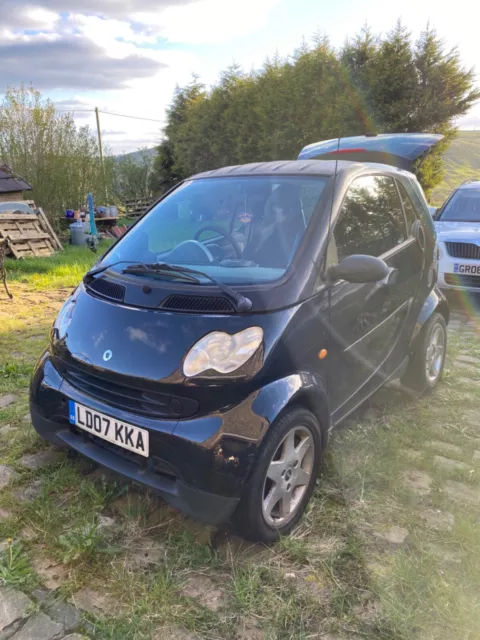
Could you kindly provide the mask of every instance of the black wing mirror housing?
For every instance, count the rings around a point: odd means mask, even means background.
[[[329,282],[332,283],[342,280],[352,283],[372,283],[384,280],[389,276],[391,270],[388,266],[381,258],[360,254],[348,256],[339,263],[329,267],[326,274]]]

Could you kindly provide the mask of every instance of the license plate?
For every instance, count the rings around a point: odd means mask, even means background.
[[[70,400],[69,403],[69,419],[70,423],[96,436],[123,448],[143,456],[149,457],[149,433],[145,430],[123,422]]]
[[[471,275],[480,275],[480,264],[460,264],[456,263],[453,265],[454,269],[454,273],[464,274]]]

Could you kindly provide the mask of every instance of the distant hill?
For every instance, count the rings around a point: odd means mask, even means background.
[[[122,158],[128,157],[138,162],[141,153],[146,153],[146,155],[152,158],[156,155],[156,146],[151,148],[147,148],[128,153],[119,155],[114,158],[118,161]]]
[[[465,180],[475,178],[480,180],[480,132],[468,131],[461,131],[451,145],[445,154],[444,158],[445,164],[445,177],[443,181],[434,191],[431,198],[432,203],[438,206],[442,204],[451,191]]]

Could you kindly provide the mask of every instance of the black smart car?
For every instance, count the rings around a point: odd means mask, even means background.
[[[290,531],[298,521],[312,493],[329,431],[390,379],[399,378],[419,391],[434,388],[443,372],[449,311],[443,295],[436,289],[437,267],[434,230],[423,193],[410,169],[413,162],[442,137],[413,133],[328,141],[305,148],[297,161],[258,163],[215,170],[189,178],[166,195],[105,254],[62,307],[52,330],[50,343],[35,369],[31,387],[31,411],[34,427],[46,439],[73,450],[154,490],[182,511],[207,522],[220,523],[232,518],[241,535],[269,542]],[[191,216],[199,208],[206,216]]]

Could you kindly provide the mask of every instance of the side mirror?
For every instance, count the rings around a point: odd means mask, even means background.
[[[335,282],[339,280],[344,280],[351,283],[374,283],[386,279],[392,271],[385,262],[379,258],[366,255],[352,255],[347,257],[339,263],[330,267],[327,271],[327,277],[330,282]]]
[[[434,220],[437,213],[438,209],[437,208],[432,206],[428,206],[429,211],[432,218]]]

